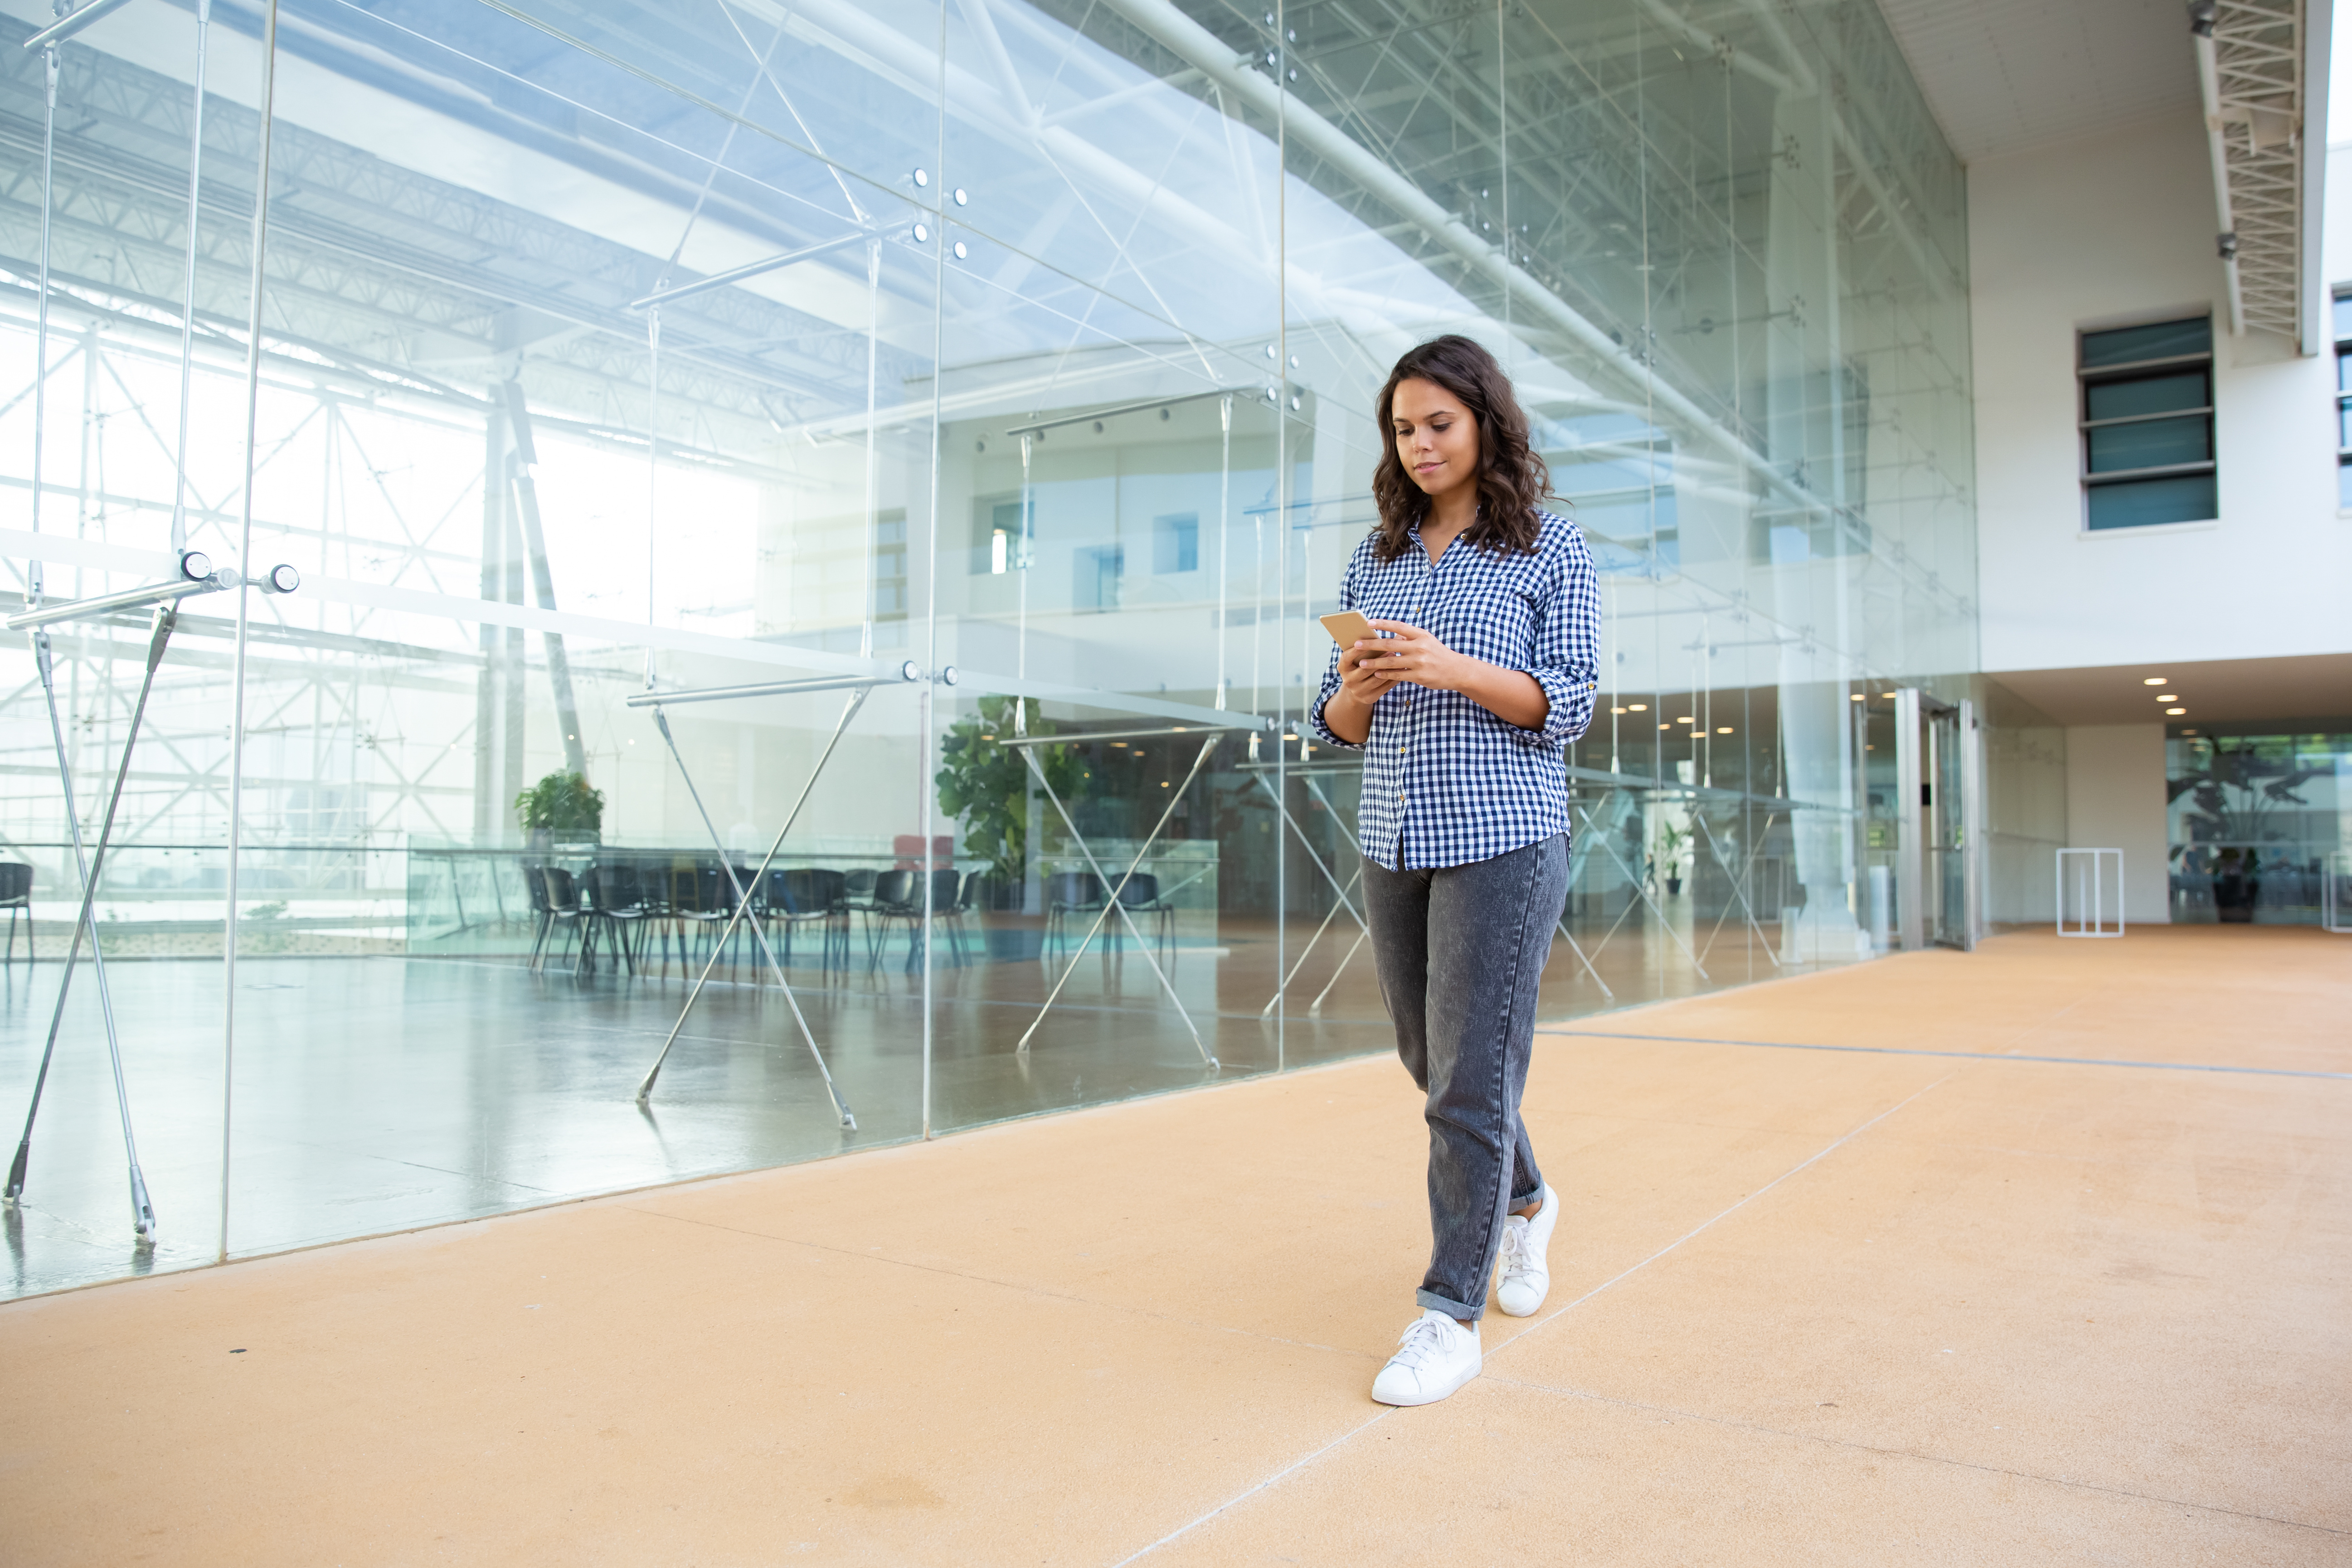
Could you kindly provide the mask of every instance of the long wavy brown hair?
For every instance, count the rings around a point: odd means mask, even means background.
[[[1534,553],[1538,535],[1538,510],[1550,491],[1548,464],[1530,446],[1528,421],[1503,369],[1487,350],[1469,338],[1450,333],[1419,344],[1399,359],[1380,393],[1376,408],[1383,448],[1371,484],[1381,521],[1374,553],[1385,563],[1412,548],[1410,531],[1429,514],[1431,498],[1409,477],[1397,453],[1391,407],[1397,387],[1407,379],[1429,380],[1457,399],[1476,421],[1480,444],[1478,517],[1461,537],[1477,548],[1509,553]]]

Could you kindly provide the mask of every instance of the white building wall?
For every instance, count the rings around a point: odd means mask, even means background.
[[[2129,923],[2168,923],[2168,848],[2164,763],[2165,737],[2161,722],[2105,726],[2074,726],[2065,731],[2067,840],[2071,847],[2120,848],[2124,854],[2125,916]]]
[[[2343,610],[2343,585],[2352,579],[2352,521],[2337,512],[2333,354],[2304,360],[2275,336],[2229,337],[2207,152],[2199,122],[2187,119],[1969,166],[1969,219],[1983,668],[1990,671],[2310,654],[2352,650],[2352,617]],[[2218,521],[2089,533],[2083,529],[2074,358],[2076,331],[2207,310],[2216,319],[2217,446],[2221,515]],[[2352,280],[2352,149],[2331,155],[2327,281]]]

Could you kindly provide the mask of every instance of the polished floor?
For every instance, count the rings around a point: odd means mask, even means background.
[[[2104,943],[2025,934],[1583,1021],[1541,1039],[1526,1106],[1565,1212],[1541,1315],[1486,1321],[1486,1374],[1439,1407],[1386,1412],[1365,1391],[1410,1306],[1426,1247],[1419,1106],[1392,1061],[1360,1059],[868,1152],[6,1304],[0,1318],[13,1419],[0,1436],[0,1508],[9,1563],[2341,1563],[2352,1559],[2352,942],[2306,929],[2147,928]]]
[[[228,1253],[243,1257],[699,1176],[793,1163],[920,1137],[924,1127],[923,982],[904,969],[902,934],[879,963],[826,973],[812,963],[792,970],[796,996],[857,1127],[842,1129],[784,998],[748,961],[723,966],[688,1017],[647,1109],[634,1098],[693,988],[683,965],[641,974],[457,958],[246,956],[238,963],[226,1200]],[[1139,952],[1124,944],[1083,957],[1023,1050],[1060,970],[1033,959],[982,962],[939,968],[930,986],[930,1124],[935,1132],[1387,1050],[1391,1040],[1368,955],[1303,921],[1284,934],[1291,1006],[1266,1017],[1278,971],[1272,927],[1225,921],[1214,946],[1179,946],[1168,965],[1181,1016]],[[161,1232],[154,1247],[135,1245],[121,1126],[89,969],[79,971],[36,1130],[23,1202],[0,1213],[7,1250],[0,1299],[211,1262],[222,1247],[223,995],[217,961],[146,960],[110,965],[135,1138]],[[1544,1017],[1572,1018],[1643,996],[1683,994],[1774,970],[1760,934],[1684,919],[1674,924],[1625,924],[1603,944],[1587,933],[1591,972],[1559,940],[1544,989]],[[61,964],[16,963],[0,967],[0,1117],[12,1154],[51,1016]]]

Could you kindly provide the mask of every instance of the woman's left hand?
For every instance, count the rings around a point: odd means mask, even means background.
[[[1430,632],[1406,623],[1373,619],[1368,624],[1390,636],[1375,644],[1362,645],[1384,657],[1364,658],[1365,669],[1391,682],[1405,682],[1433,689],[1465,689],[1478,672],[1492,668],[1482,662],[1454,651]]]

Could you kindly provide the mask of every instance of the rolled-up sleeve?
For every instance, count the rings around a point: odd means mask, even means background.
[[[1330,729],[1324,720],[1324,707],[1342,684],[1338,666],[1341,650],[1335,642],[1329,655],[1318,694],[1308,711],[1308,723],[1317,742],[1335,747],[1360,751],[1364,747],[1360,743],[1347,741]],[[1345,611],[1358,608],[1356,561],[1352,559],[1340,585],[1339,610]]]
[[[1543,688],[1549,705],[1541,729],[1508,728],[1512,740],[1524,746],[1559,748],[1582,736],[1591,722],[1596,703],[1600,618],[1597,572],[1581,533],[1570,524],[1570,543],[1537,608],[1538,621],[1528,673]]]

